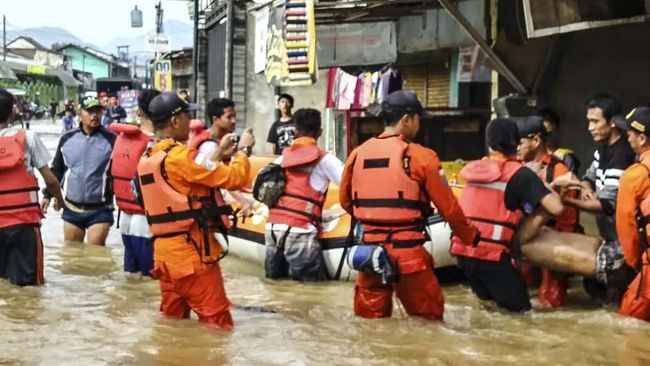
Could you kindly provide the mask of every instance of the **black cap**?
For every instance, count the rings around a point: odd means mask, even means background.
[[[527,116],[520,119],[516,122],[519,132],[520,138],[528,138],[538,134],[545,136],[549,133],[545,126],[543,117],[532,115],[531,116]]]
[[[420,115],[421,118],[430,118],[431,116],[424,110],[415,93],[403,90],[398,90],[385,97],[382,103],[382,108],[388,107],[389,109],[396,110],[405,113],[414,113]]]
[[[627,129],[650,136],[650,107],[637,107],[630,112],[626,117],[627,121]]]
[[[515,153],[520,141],[520,135],[515,121],[509,118],[499,117],[489,122],[486,128],[486,144],[492,149],[507,155],[512,155]]]
[[[183,112],[196,111],[198,108],[196,104],[191,104],[186,102],[175,93],[173,92],[164,92],[152,99],[149,108],[150,116],[153,121],[164,121],[179,113]]]

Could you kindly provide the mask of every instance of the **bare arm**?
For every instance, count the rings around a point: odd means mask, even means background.
[[[550,215],[555,216],[562,214],[564,207],[561,197],[555,192],[551,192],[551,193],[543,197],[540,202],[540,206],[544,208]]]
[[[63,203],[63,197],[61,192],[61,188],[58,180],[47,165],[46,165],[38,169],[45,182],[47,192],[55,198],[57,203],[55,207],[57,211]],[[49,199],[45,198],[41,208],[45,211],[49,205]]]
[[[577,208],[580,210],[592,213],[598,213],[602,212],[602,206],[601,202],[597,199],[593,198],[592,199],[584,200],[566,197],[567,198],[563,198],[563,202],[567,205]]]

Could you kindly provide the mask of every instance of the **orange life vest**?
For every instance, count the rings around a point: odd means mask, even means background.
[[[313,145],[306,145],[302,147],[291,149],[284,149],[281,167],[285,169],[286,183],[284,192],[276,204],[271,208],[268,221],[274,224],[285,224],[291,227],[307,228],[311,223],[319,229],[322,218],[322,212],[327,192],[320,192],[312,188],[309,180],[313,169],[326,153]]]
[[[145,213],[150,231],[154,237],[159,236],[167,236],[186,235],[196,223],[202,230],[204,237],[204,243],[205,257],[211,258],[208,236],[212,235],[207,227],[212,223],[216,224],[216,228],[222,232],[227,239],[227,234],[226,230],[232,226],[230,219],[231,209],[224,201],[219,189],[210,189],[208,195],[199,197],[195,196],[189,197],[178,192],[167,182],[164,162],[167,155],[172,149],[181,145],[174,144],[162,151],[158,151],[151,155],[145,154],[139,162],[137,170]]]
[[[191,139],[188,142],[187,146],[192,148],[199,149],[200,145],[204,142],[210,140],[212,140],[212,137],[211,132],[205,129],[202,129],[202,130],[195,132]]]
[[[562,232],[579,232],[579,213],[577,209],[568,206],[563,213],[549,220],[546,225],[553,228],[557,231]],[[540,170],[539,175],[540,179],[550,184],[555,180],[555,169],[558,163],[562,163],[555,155],[547,154],[540,163],[541,170]],[[575,198],[575,194],[570,197]]]
[[[43,216],[39,205],[38,196],[38,184],[36,179],[32,174],[28,173],[24,164],[25,152],[26,135],[24,131],[20,131],[12,136],[8,136],[0,137],[0,227],[11,226],[6,224],[15,222],[21,224],[38,224]]]
[[[144,214],[144,210],[136,199],[131,182],[134,178],[137,170],[138,164],[152,138],[144,133],[136,126],[125,124],[114,123],[109,126],[110,130],[119,134],[115,142],[113,150],[111,168],[110,172],[113,179],[115,197],[117,205],[122,211],[132,214]]]
[[[511,178],[523,166],[520,162],[511,160],[501,161],[485,159],[469,163],[460,171],[460,177],[466,181],[459,203],[468,219],[477,227],[480,233],[479,243],[475,244],[462,242],[456,235],[452,239],[451,254],[481,259],[489,261],[499,261],[503,252],[509,252],[508,246],[510,245],[523,214],[520,210],[511,211],[506,208],[504,197],[507,184]]]
[[[393,136],[372,138],[357,148],[356,159],[353,164],[353,175],[351,180],[352,192],[353,216],[364,225],[364,234],[384,232],[389,234],[387,241],[391,242],[390,234],[397,232],[404,232],[411,231],[420,233],[423,240],[424,222],[423,224],[424,212],[430,209],[430,201],[418,182],[412,179],[409,174],[409,157],[405,154],[409,144],[400,136]]]

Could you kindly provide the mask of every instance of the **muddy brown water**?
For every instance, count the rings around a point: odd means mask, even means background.
[[[93,247],[80,244],[62,244],[60,214],[50,212],[44,224],[46,286],[18,288],[0,280],[0,364],[53,365],[217,365],[221,364],[242,365],[517,365],[650,365],[650,326],[642,322],[618,316],[611,308],[603,308],[591,302],[581,290],[578,279],[573,280],[569,306],[560,310],[536,309],[525,315],[504,314],[477,300],[465,286],[456,284],[444,286],[446,299],[445,322],[438,323],[402,316],[396,306],[392,319],[367,320],[354,317],[352,310],[353,283],[347,282],[331,282],[315,285],[266,280],[260,266],[229,256],[222,262],[227,290],[231,301],[239,306],[233,310],[235,329],[231,332],[218,331],[199,325],[195,318],[188,320],[168,320],[158,313],[159,291],[156,281],[136,281],[127,279],[122,270],[122,247],[117,229],[112,228],[107,247]]]

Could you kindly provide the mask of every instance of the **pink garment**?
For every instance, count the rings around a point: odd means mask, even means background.
[[[358,78],[352,75],[342,72],[339,84],[339,97],[337,103],[337,109],[342,110],[349,110],[354,102],[355,94]]]
[[[355,109],[360,109],[361,107],[361,102],[363,95],[364,87],[363,89],[365,77],[363,74],[358,77],[355,89],[355,92],[354,101],[351,107]]]
[[[369,106],[370,103],[372,103],[373,86],[372,75],[371,73],[365,73],[363,81],[363,90],[361,99],[360,103],[361,108],[365,108]]]

